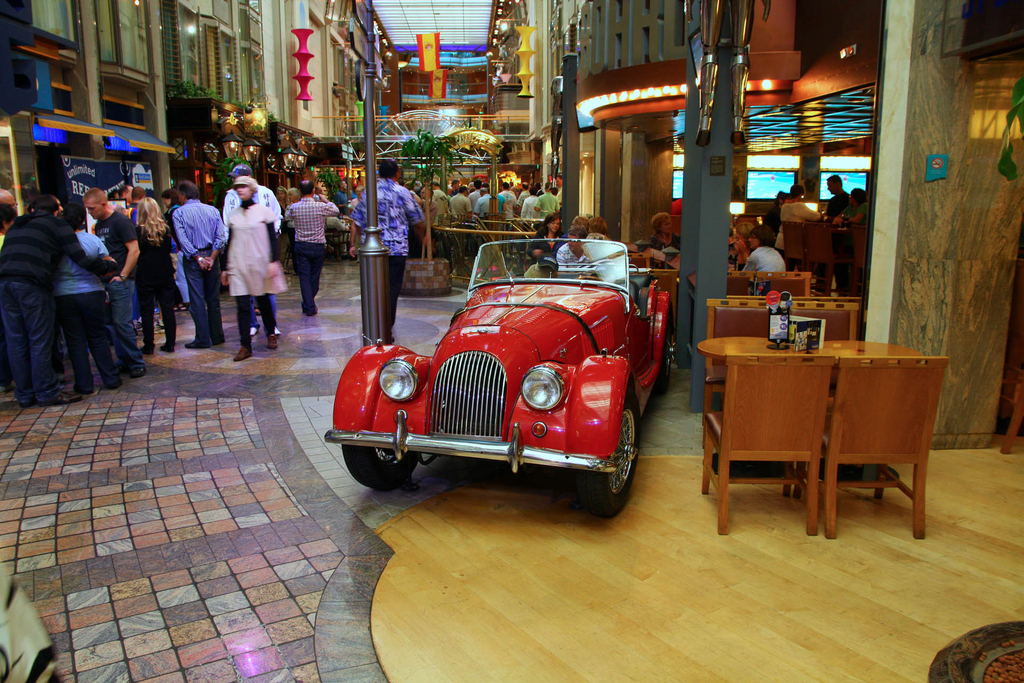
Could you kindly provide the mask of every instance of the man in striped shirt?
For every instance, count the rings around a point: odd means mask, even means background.
[[[288,208],[287,215],[295,229],[295,239],[293,250],[295,269],[299,279],[302,300],[301,307],[305,316],[315,316],[318,310],[315,304],[315,297],[319,290],[320,276],[325,259],[326,247],[325,229],[327,217],[335,217],[339,215],[338,207],[318,194],[314,195],[315,184],[309,180],[302,180],[299,185],[301,199]]]
[[[5,236],[3,248],[0,252],[0,307],[16,389],[15,396],[23,409],[37,403],[44,406],[65,404],[81,400],[81,396],[63,393],[60,379],[53,370],[51,356],[55,333],[55,304],[52,293],[52,278],[63,255],[67,255],[74,263],[100,276],[105,276],[117,270],[117,262],[89,257],[83,250],[72,228],[59,216],[60,204],[56,197],[45,195],[35,199],[33,212],[16,220]]]
[[[195,324],[196,335],[194,340],[186,344],[186,348],[205,348],[225,343],[220,306],[220,265],[218,257],[227,244],[227,230],[216,208],[200,203],[198,186],[189,181],[183,181],[177,188],[185,200],[184,204],[175,211],[172,218],[183,262],[190,295],[190,313]]]

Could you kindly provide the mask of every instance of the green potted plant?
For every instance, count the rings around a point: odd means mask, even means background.
[[[454,150],[448,138],[436,136],[427,130],[418,130],[416,136],[404,142],[401,149],[405,162],[404,167],[430,191],[435,176],[441,178],[444,164],[450,167],[454,164]],[[425,256],[428,261],[433,259],[431,233],[432,217],[430,213],[431,202],[429,198],[425,203],[425,219],[428,227],[424,247]]]
[[[226,157],[218,163],[214,171],[214,176],[215,180],[213,185],[214,201],[217,206],[222,205],[223,199],[231,187],[232,181],[229,175],[232,170],[236,165],[248,163],[244,159],[236,157]]]
[[[335,169],[330,167],[323,167],[318,170],[315,177],[316,181],[323,187],[327,194],[327,198],[333,201],[334,196],[340,189],[342,180]]]
[[[167,84],[166,89],[166,97],[169,99],[196,99],[207,98],[214,99],[218,96],[213,89],[196,84],[189,81],[174,81]]]

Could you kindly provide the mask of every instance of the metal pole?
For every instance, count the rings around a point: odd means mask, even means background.
[[[375,127],[376,97],[375,93],[376,73],[375,34],[373,19],[373,0],[365,0],[364,6],[365,10],[364,22],[367,29],[367,48],[365,57],[363,118],[365,149],[365,182],[364,201],[366,205],[366,226],[359,252],[361,304],[363,339],[364,345],[373,345],[382,342],[388,344],[392,342],[390,322],[390,301],[388,267],[388,248],[382,243],[377,212],[377,169]]]
[[[560,199],[562,226],[569,226],[574,218],[579,214],[580,192],[580,135],[578,121],[576,117],[577,81],[577,64],[578,56],[574,54],[565,54],[562,63],[562,148],[560,169],[563,180]]]

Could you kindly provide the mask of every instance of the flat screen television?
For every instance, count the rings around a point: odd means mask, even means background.
[[[774,200],[779,192],[788,192],[795,183],[795,171],[782,171],[760,170],[747,172],[747,182],[746,199],[753,201],[769,201]]]
[[[832,196],[827,187],[827,179],[833,175],[838,175],[842,180],[844,190],[848,193],[851,189],[858,188],[865,190],[867,189],[867,172],[848,172],[822,171],[820,177],[820,188],[819,199],[822,201],[828,201]]]
[[[680,170],[673,170],[672,181],[672,199],[678,199],[683,197],[684,179],[684,171]]]

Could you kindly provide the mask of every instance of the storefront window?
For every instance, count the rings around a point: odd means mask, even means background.
[[[148,72],[147,28],[144,3],[137,3],[133,0],[117,0],[122,56],[122,65],[143,72]]]
[[[62,38],[72,41],[76,41],[75,17],[72,0],[51,0],[33,5],[33,25],[37,28]]]
[[[198,14],[179,4],[178,9],[180,57],[181,80],[187,82],[198,84],[200,73],[198,55]]]
[[[223,60],[223,89],[224,95],[227,100],[232,100],[236,99],[237,86],[236,85],[235,55],[234,40],[228,34],[221,32],[222,44],[221,52]]]
[[[96,10],[99,42],[100,46],[100,60],[106,62],[117,63],[117,47],[114,29],[114,15],[111,0],[96,0]]]
[[[7,189],[14,195],[19,207],[19,212],[23,212],[28,204],[38,196],[38,183],[36,178],[32,131],[32,117],[26,113],[10,117],[0,117],[0,188]]]

